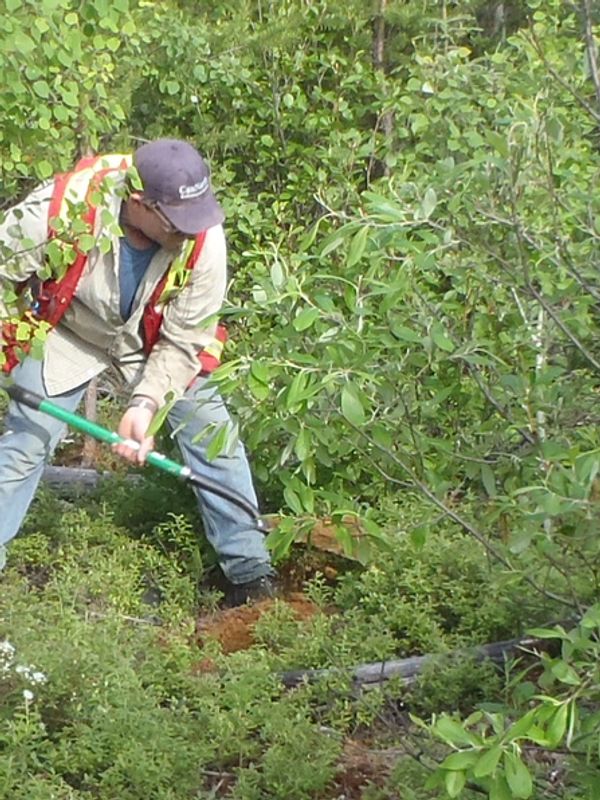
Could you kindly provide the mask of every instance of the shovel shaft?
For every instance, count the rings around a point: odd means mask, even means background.
[[[112,445],[125,443],[133,448],[139,447],[139,443],[125,438],[77,414],[70,412],[34,393],[16,385],[12,385],[5,389],[12,399],[51,416],[64,422],[70,426],[98,440]],[[205,477],[192,472],[189,467],[182,465],[175,461],[156,451],[151,451],[146,457],[146,461],[153,466],[165,472],[190,482],[197,486],[232,502],[242,509],[252,517],[259,529],[263,529],[264,525],[256,508],[242,496]]]

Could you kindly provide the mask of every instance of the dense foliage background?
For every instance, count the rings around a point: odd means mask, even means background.
[[[1,796],[35,798],[331,797],[345,738],[369,731],[372,747],[399,748],[385,784],[360,789],[364,797],[596,798],[600,791],[599,629],[599,470],[600,140],[599,15],[590,0],[502,2],[288,0],[213,4],[116,0],[1,0],[0,40],[3,68],[0,201],[4,209],[84,152],[129,149],[160,134],[189,138],[208,156],[219,197],[226,209],[232,284],[226,313],[233,335],[219,380],[238,416],[266,510],[285,517],[269,542],[284,557],[300,531],[319,517],[333,517],[341,544],[366,565],[325,591],[318,579],[311,590],[324,605],[333,598],[339,611],[303,630],[284,616],[267,621],[260,644],[239,658],[221,656],[219,677],[194,674],[198,653],[187,644],[195,583],[210,557],[196,545],[189,509],[155,483],[149,503],[115,487],[85,508],[43,497],[11,554],[15,565],[4,575],[2,628],[19,653],[49,677],[24,698],[15,655],[8,651],[2,673]],[[471,668],[440,668],[412,703],[424,724],[389,711],[404,690],[395,686],[360,698],[336,684],[284,694],[272,674],[291,666],[335,666],[515,637],[535,625],[550,647],[473,681]],[[143,580],[150,571],[170,598],[171,623],[159,633],[122,622],[138,613]],[[358,553],[347,520],[357,519],[364,534]]]

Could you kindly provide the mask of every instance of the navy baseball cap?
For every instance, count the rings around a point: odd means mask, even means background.
[[[174,226],[183,233],[193,235],[223,222],[225,217],[223,210],[212,193],[209,168],[203,158],[191,144],[181,140],[164,138],[147,143],[135,150],[133,162],[140,176],[144,189],[144,198],[153,202]]]

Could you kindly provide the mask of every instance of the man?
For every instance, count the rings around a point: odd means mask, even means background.
[[[232,423],[217,389],[209,383],[205,372],[217,364],[214,347],[219,345],[215,316],[221,308],[226,288],[226,251],[222,210],[212,193],[208,166],[190,143],[164,138],[142,145],[132,157],[110,156],[85,159],[76,170],[36,189],[21,203],[9,211],[0,227],[0,247],[9,257],[0,260],[0,319],[12,317],[2,297],[11,297],[6,290],[40,274],[44,268],[65,258],[64,275],[38,284],[32,301],[37,316],[52,325],[41,360],[26,356],[11,372],[15,383],[70,411],[76,410],[90,380],[114,364],[132,388],[131,398],[117,432],[132,443],[114,447],[122,457],[141,464],[154,444],[147,432],[156,410],[175,399],[167,418],[186,463],[195,471],[234,490],[257,505],[244,447],[236,441],[230,451],[210,461],[205,454],[215,430]],[[0,443],[0,543],[2,547],[17,534],[47,461],[65,431],[62,422],[11,401]],[[207,536],[230,583],[229,604],[234,605],[273,594],[272,568],[262,535],[248,515],[232,503],[203,490],[195,489]],[[16,349],[5,346],[9,366]]]

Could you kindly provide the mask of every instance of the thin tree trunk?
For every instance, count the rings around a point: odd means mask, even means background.
[[[373,63],[376,69],[380,71],[385,77],[385,37],[386,33],[385,20],[385,13],[387,5],[387,0],[379,0],[379,4],[374,25],[373,56]],[[375,130],[381,128],[385,135],[386,142],[390,144],[392,136],[394,119],[392,110],[384,110],[377,121]],[[383,172],[385,176],[389,176],[391,170],[383,160]],[[369,175],[371,173],[373,158],[369,167]]]
[[[594,85],[598,109],[600,112],[600,71],[598,65],[598,50],[593,31],[592,16],[592,7],[591,0],[583,0],[583,6],[585,30],[585,37],[588,61],[591,77]]]
[[[387,0],[379,0],[379,6],[375,22],[375,34],[373,50],[374,64],[377,69],[384,70],[385,35],[385,20],[384,16],[387,4]]]
[[[84,400],[84,413],[86,418],[93,422],[97,422],[97,395],[98,383],[95,377],[90,383],[86,392]],[[91,436],[85,435],[81,461],[82,467],[87,468],[91,467],[96,463],[99,443]]]

